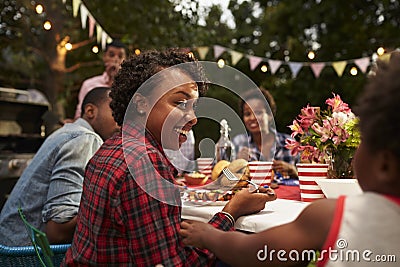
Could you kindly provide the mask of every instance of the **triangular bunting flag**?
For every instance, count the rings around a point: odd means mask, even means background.
[[[263,59],[260,57],[252,56],[247,57],[249,58],[250,70],[252,70],[252,71],[261,63]]]
[[[73,16],[74,17],[76,17],[78,15],[79,7],[81,3],[81,0],[72,0]]]
[[[317,63],[311,63],[310,66],[316,78],[318,78],[319,77],[321,72],[325,66],[325,63],[321,62]]]
[[[201,47],[198,47],[197,49],[199,56],[201,60],[204,60],[209,50],[209,47],[205,46]]]
[[[218,45],[214,45],[214,56],[215,58],[219,58],[222,53],[224,53],[226,50],[226,48]]]
[[[101,27],[99,24],[96,24],[96,31],[97,43],[100,43],[103,29]]]
[[[274,73],[278,70],[282,63],[282,61],[277,60],[273,60],[269,59],[268,62],[270,66],[271,70],[271,73],[274,74],[276,74]]]
[[[63,4],[67,3],[66,2],[66,0],[63,0]]]
[[[336,61],[338,62],[333,62],[332,65],[338,76],[341,77],[345,68],[347,64],[347,61]]]
[[[302,67],[303,65],[302,63],[296,62],[289,62],[288,64],[290,69],[292,73],[292,77],[295,78],[296,78],[298,73]]]
[[[101,40],[101,44],[102,50],[105,50],[106,46],[107,37],[108,37],[107,33],[104,31],[102,31]]]
[[[89,38],[93,37],[94,32],[94,28],[96,23],[95,19],[89,14],[88,13],[89,21]]]
[[[378,57],[378,59],[387,63],[390,61],[391,54],[390,53],[386,53]]]
[[[363,73],[366,73],[366,71],[368,67],[370,64],[370,59],[369,57],[365,57],[363,58],[362,58],[354,60],[355,63]]]
[[[233,50],[230,51],[232,63],[233,67],[234,66],[238,63],[243,56],[243,53],[238,52]]]
[[[107,38],[107,42],[106,40],[107,43],[111,43],[113,40],[109,35]]]
[[[81,17],[81,21],[82,29],[86,29],[86,24],[88,15],[88,11],[85,5],[82,2],[80,10]]]

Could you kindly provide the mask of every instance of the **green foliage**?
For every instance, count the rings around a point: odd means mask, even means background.
[[[230,6],[235,17],[237,26],[234,30],[232,39],[238,42],[234,45],[224,44],[240,52],[273,59],[303,62],[308,62],[307,55],[308,51],[312,50],[316,51],[315,62],[330,62],[371,56],[379,46],[383,46],[389,51],[399,46],[400,39],[396,31],[400,24],[400,14],[399,1],[365,1],[361,0],[351,1],[322,1],[308,0],[300,1],[261,0],[248,2],[231,1]],[[269,73],[262,73],[258,68],[254,72],[248,71],[248,65],[238,63],[237,67],[253,79],[256,83],[270,90],[277,103],[278,111],[275,119],[278,130],[288,132],[287,126],[294,119],[299,108],[308,103],[315,105],[322,105],[324,101],[333,92],[341,95],[345,101],[352,106],[360,93],[366,80],[366,74],[361,73],[356,76],[349,76],[350,65],[347,66],[342,77],[338,77],[331,66],[326,66],[322,72],[319,78],[315,78],[310,68],[305,65],[294,80],[287,65],[283,64],[274,76]],[[250,10],[255,7],[260,16],[255,16]]]
[[[72,1],[66,1],[66,5],[60,1],[44,0],[39,2],[44,6],[44,13],[39,15],[35,11],[36,2],[27,0],[5,0],[0,3],[1,18],[0,23],[0,46],[1,54],[0,67],[2,71],[0,75],[0,86],[20,88],[36,88],[44,92],[49,99],[53,107],[57,107],[57,102],[62,101],[69,117],[73,115],[79,88],[85,78],[101,73],[103,69],[101,57],[101,53],[97,55],[91,52],[91,46],[96,45],[96,40],[88,38],[88,29],[81,29],[80,16],[74,18],[72,12]],[[200,40],[205,40],[213,34],[197,24],[198,18],[196,1],[188,1],[191,5],[180,12],[174,12],[175,5],[180,2],[160,1],[156,0],[146,1],[130,1],[126,0],[108,1],[93,0],[84,2],[98,23],[112,38],[122,39],[129,47],[130,52],[137,48],[142,50],[149,49],[159,49],[169,47],[190,47],[207,43]],[[71,51],[67,52],[66,56],[57,52],[57,46],[63,40],[68,41],[73,44],[79,44]],[[42,26],[45,20],[52,21],[52,29],[48,31],[44,30]]]

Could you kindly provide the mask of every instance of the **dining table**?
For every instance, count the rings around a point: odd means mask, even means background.
[[[298,186],[290,186],[280,185],[275,191],[278,197],[276,200],[266,203],[265,208],[257,214],[242,216],[236,220],[235,227],[236,230],[252,233],[256,233],[270,228],[276,226],[291,222],[296,219],[301,212],[309,203],[300,201],[300,191]],[[212,218],[214,214],[222,210],[226,202],[205,202],[207,203],[188,201],[182,201],[182,219],[187,219],[207,222]]]

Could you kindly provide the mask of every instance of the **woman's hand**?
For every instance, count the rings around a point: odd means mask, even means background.
[[[279,172],[284,176],[287,175],[291,177],[296,177],[298,176],[296,167],[293,165],[284,161],[280,160],[274,160],[273,163],[272,167],[274,171]]]
[[[244,159],[248,161],[250,158],[250,149],[247,147],[243,147],[238,153],[236,157],[238,159]]]
[[[260,187],[258,193],[250,192],[248,188],[245,188],[236,193],[231,200],[227,203],[223,209],[223,211],[230,213],[234,218],[235,220],[241,216],[246,215],[257,213],[264,209],[266,202],[275,200],[277,197],[273,190],[269,188]]]

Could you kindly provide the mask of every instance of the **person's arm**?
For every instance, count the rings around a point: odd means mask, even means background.
[[[75,229],[77,218],[77,216],[74,216],[71,220],[65,223],[57,223],[51,220],[47,222],[46,227],[46,233],[50,243],[53,244],[58,244],[71,243]]]
[[[273,170],[274,170],[281,173],[282,174],[286,174],[291,177],[294,178],[298,177],[297,169],[296,168],[293,164],[286,162],[282,160],[274,160],[273,163],[273,167],[272,165]]]
[[[316,202],[308,206],[299,216],[294,222],[275,227],[256,234],[246,234],[238,232],[223,232],[209,225],[200,222],[190,221],[182,222],[180,233],[183,237],[184,244],[208,249],[215,253],[218,258],[233,266],[280,266],[307,265],[308,259],[292,261],[289,256],[290,251],[297,251],[300,256],[304,251],[321,249],[328,235],[335,208],[336,200],[325,200]],[[296,252],[292,252],[292,257]]]
[[[102,141],[99,137],[92,134],[82,134],[62,144],[56,156],[56,162],[51,175],[47,198],[42,211],[42,219],[46,224],[46,233],[51,243],[58,243],[71,242],[73,233],[76,223],[76,216],[79,207],[82,190],[84,172],[86,164],[100,146]]]

